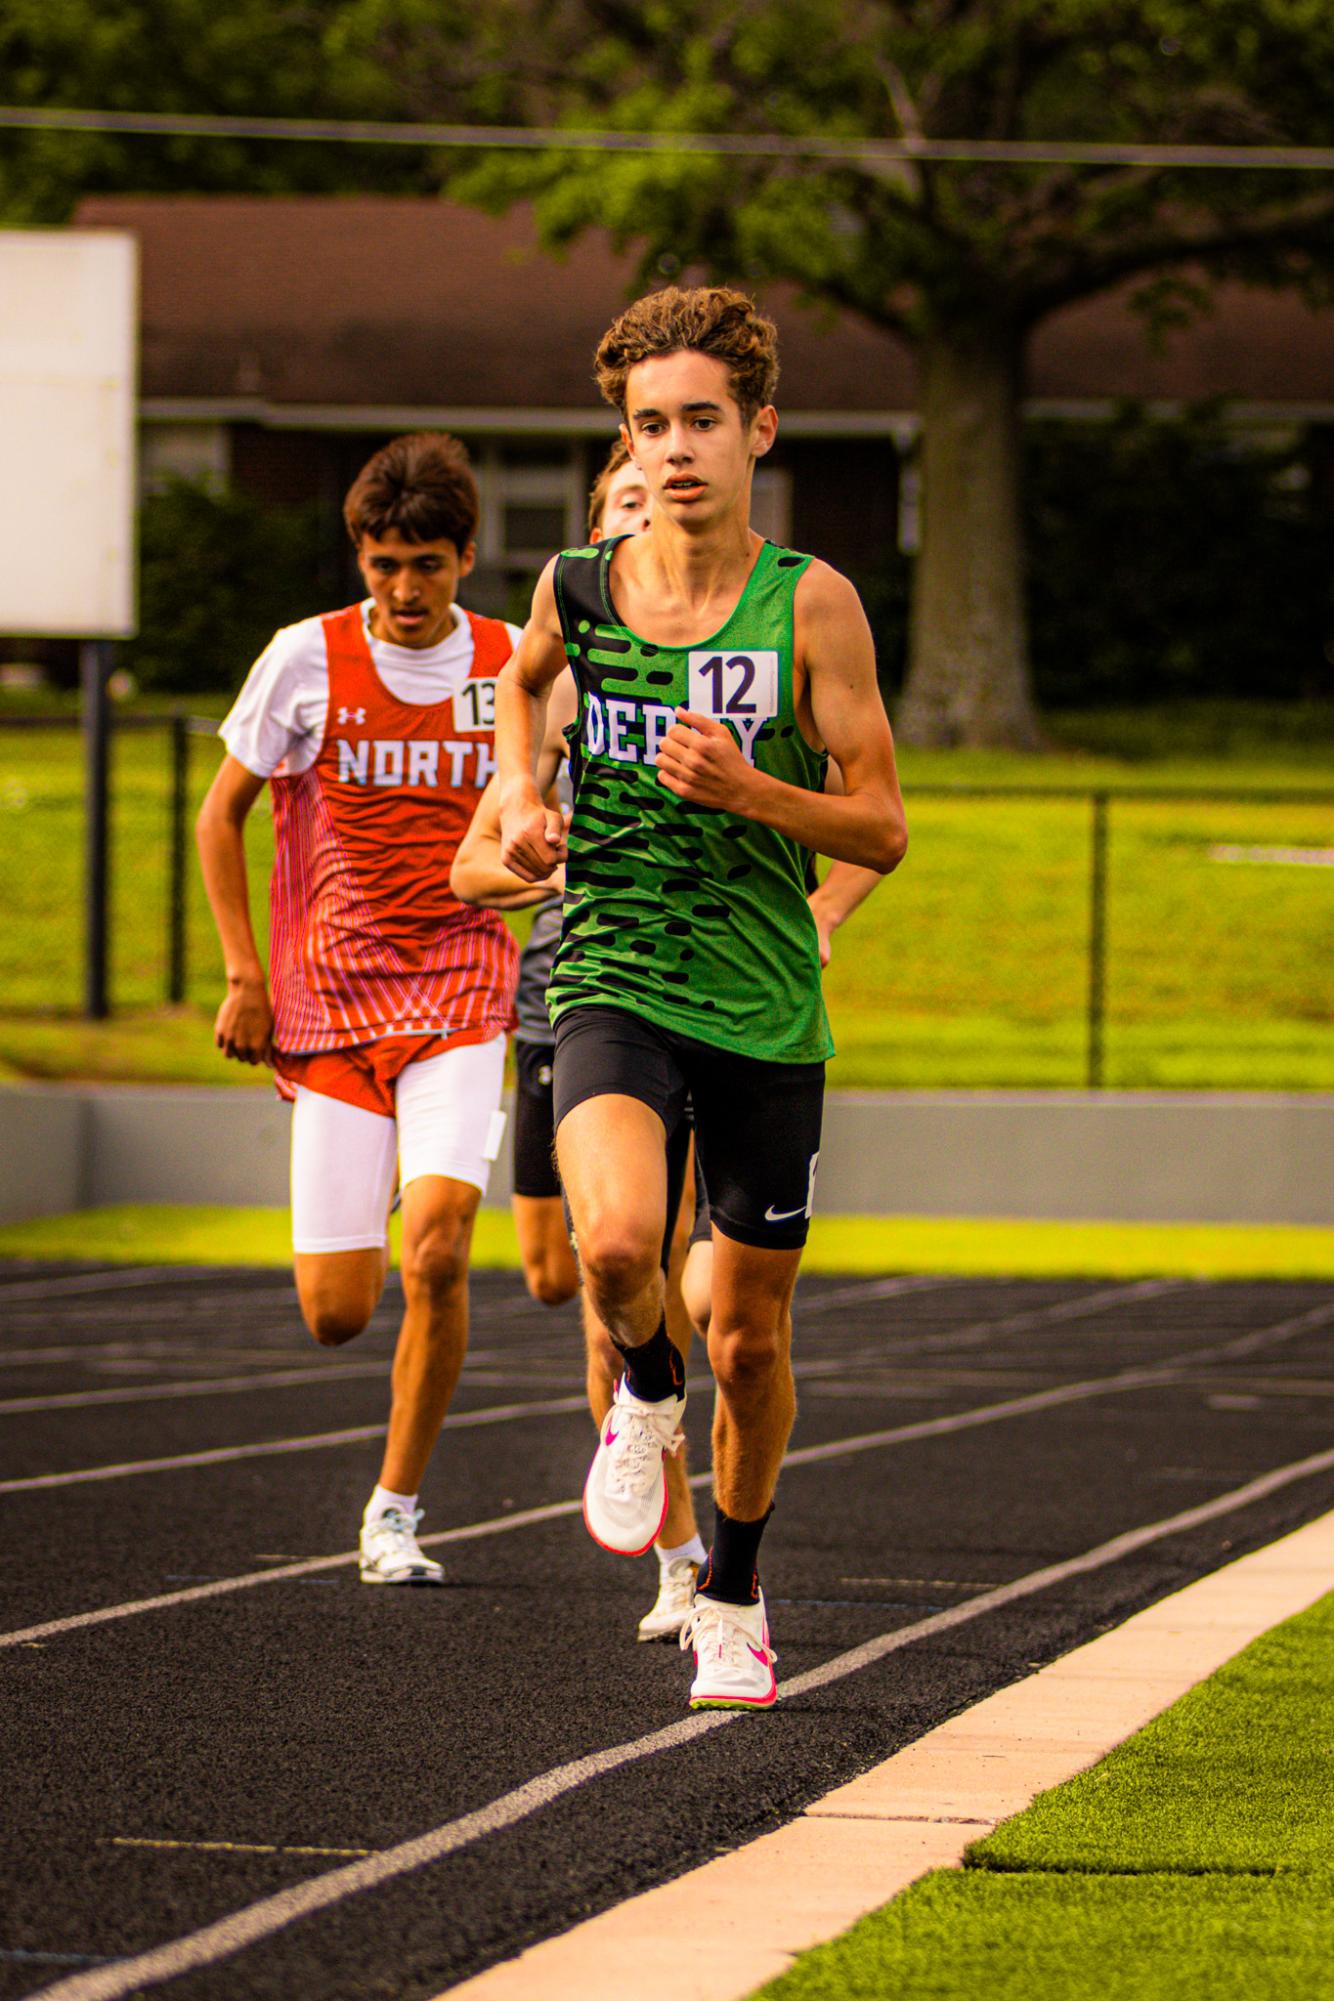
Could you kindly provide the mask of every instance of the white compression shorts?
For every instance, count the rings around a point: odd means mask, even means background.
[[[397,1164],[400,1187],[423,1175],[445,1176],[485,1191],[491,1164],[498,1154],[506,1123],[501,1104],[505,1035],[481,1043],[461,1045],[405,1066],[395,1082],[395,1117],[391,1118],[298,1085],[293,1109],[291,1159],[291,1201],[294,1250],[305,1254],[385,1247],[389,1212]]]

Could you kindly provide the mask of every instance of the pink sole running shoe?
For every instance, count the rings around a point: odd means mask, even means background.
[[[680,1635],[682,1650],[693,1647],[696,1670],[689,1697],[691,1709],[768,1708],[776,1702],[777,1690],[773,1664],[777,1656],[771,1646],[763,1593],[754,1606],[732,1604],[696,1593],[691,1615]]]
[[[601,1427],[599,1442],[584,1488],[583,1517],[590,1536],[604,1549],[633,1557],[646,1553],[659,1535],[668,1508],[665,1457],[679,1450],[683,1437],[680,1427],[686,1400],[684,1394],[652,1403],[638,1399],[627,1390],[623,1380],[617,1384],[613,1405]]]

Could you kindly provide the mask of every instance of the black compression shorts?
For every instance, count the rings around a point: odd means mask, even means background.
[[[513,1144],[513,1194],[538,1198],[563,1196],[554,1156],[552,1047],[516,1040],[514,1044],[516,1067]],[[668,1272],[676,1216],[680,1206],[692,1133],[691,1121],[685,1116],[668,1136],[666,1147],[667,1187],[667,1224],[661,1255],[662,1270]],[[700,1183],[696,1173],[696,1201]],[[569,1228],[568,1206],[565,1219]]]
[[[720,1233],[746,1245],[780,1249],[800,1248],[808,1232],[820,1142],[824,1078],[824,1063],[784,1064],[755,1059],[683,1037],[619,1008],[590,1004],[569,1009],[556,1024],[554,1111],[556,1127],[582,1101],[605,1094],[628,1095],[656,1111],[670,1135],[679,1127],[687,1094],[693,1102],[697,1153],[707,1190],[710,1215]]]
[[[552,1095],[553,1046],[515,1039],[514,1046],[516,1069],[513,1136],[513,1193],[534,1199],[559,1197],[561,1191],[554,1160],[554,1129]]]
[[[700,1164],[697,1149],[694,1164],[694,1181],[695,1213],[688,1241],[688,1249],[698,1243],[711,1241],[711,1222],[709,1198]]]

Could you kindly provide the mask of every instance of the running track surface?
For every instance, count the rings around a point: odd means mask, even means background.
[[[377,1463],[395,1299],[353,1347],[318,1352],[301,1332],[289,1283],[275,1273],[0,1265],[0,1646],[5,1786],[0,2001],[41,1991],[74,2001],[166,1992],[176,2001],[424,2000],[498,1959],[766,1830],[972,1702],[1190,1580],[1334,1506],[1333,1287],[808,1279],[797,1298],[800,1417],[764,1557],[783,1701],[769,1716],[689,1716],[685,1657],[633,1641],[655,1569],[604,1555],[584,1535],[577,1500],[591,1444],[575,1313],[534,1307],[508,1274],[475,1281],[473,1354],[423,1496],[451,1586],[438,1592],[363,1588],[348,1557]],[[688,1427],[702,1466],[710,1399],[699,1363]]]

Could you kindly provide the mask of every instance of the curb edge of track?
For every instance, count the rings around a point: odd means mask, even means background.
[[[867,1772],[813,1802],[793,1821],[445,1991],[454,2001],[615,2001],[630,1952],[635,1968],[636,2001],[738,2001],[788,1969],[797,1954],[837,1936],[932,1869],[960,1866],[966,1847],[1045,1792],[1091,1767],[1258,1638],[1327,1594],[1334,1571],[1333,1511],[1146,1607],[1110,1631],[954,1716]]]

